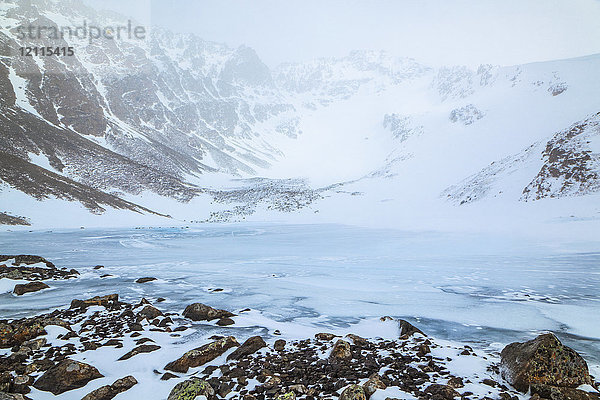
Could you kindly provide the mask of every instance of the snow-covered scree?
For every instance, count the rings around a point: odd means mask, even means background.
[[[497,238],[463,237],[361,229],[337,226],[227,225],[200,229],[81,230],[46,232],[5,232],[0,235],[7,253],[40,253],[60,267],[75,268],[80,274],[77,279],[45,281],[51,288],[17,297],[10,293],[0,294],[0,311],[4,318],[24,318],[68,307],[72,300],[117,293],[120,301],[136,306],[144,297],[163,314],[156,321],[140,320],[142,336],[123,334],[118,345],[85,350],[81,338],[64,339],[67,328],[50,328],[47,341],[59,344],[71,358],[93,365],[106,377],[90,381],[84,388],[66,392],[58,398],[80,398],[94,389],[131,374],[140,382],[120,397],[165,398],[176,383],[193,374],[202,377],[206,365],[192,368],[186,373],[171,372],[181,377],[162,382],[166,365],[190,350],[213,341],[212,336],[234,336],[240,344],[251,336],[260,335],[270,346],[257,354],[269,357],[266,352],[274,353],[275,339],[287,340],[286,351],[292,352],[307,338],[319,356],[326,356],[335,342],[317,343],[314,334],[327,331],[343,338],[350,332],[368,339],[382,357],[387,357],[385,340],[396,340],[408,355],[420,343],[399,341],[398,319],[407,319],[427,334],[432,357],[451,374],[463,378],[466,387],[455,390],[494,398],[504,389],[480,383],[487,378],[505,385],[493,368],[498,361],[498,351],[510,342],[528,340],[545,331],[554,331],[564,343],[579,351],[589,363],[592,375],[598,376],[600,355],[598,331],[593,316],[598,313],[598,253],[576,252],[573,246],[549,248],[538,243],[502,242]],[[219,326],[212,322],[192,321],[181,316],[186,305],[197,302],[234,312],[233,325]],[[95,334],[93,330],[80,333],[84,320],[96,313],[96,326],[126,323],[125,332],[146,304],[131,309],[135,316],[114,319],[129,307],[112,312],[112,318],[101,317],[109,312],[102,307],[88,307],[86,315],[69,317],[81,337]],[[128,351],[143,344],[161,347],[117,362]],[[391,385],[383,397],[407,398]],[[209,364],[221,366],[232,349]],[[52,394],[35,390],[33,398],[53,398]],[[444,383],[449,377],[439,372],[431,381]],[[459,355],[467,344],[477,356]],[[222,369],[212,371],[208,377],[222,377]],[[141,277],[157,278],[143,283],[135,283]],[[154,340],[146,343],[136,342],[143,337]],[[340,378],[331,384],[351,383]],[[379,320],[383,316],[392,316],[395,320]],[[174,322],[161,324],[168,317]],[[260,384],[249,379],[249,386]],[[188,329],[176,332],[180,325]],[[422,372],[416,360],[413,366]]]

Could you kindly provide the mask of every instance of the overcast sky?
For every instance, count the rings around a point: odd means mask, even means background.
[[[148,18],[155,24],[177,32],[192,32],[207,40],[222,42],[235,46],[243,44],[251,46],[270,67],[288,61],[303,61],[322,56],[342,56],[354,49],[382,49],[399,56],[408,56],[430,65],[451,64],[477,65],[483,63],[506,65],[573,57],[600,52],[600,0],[316,0],[86,0],[86,2],[134,16],[146,23]]]

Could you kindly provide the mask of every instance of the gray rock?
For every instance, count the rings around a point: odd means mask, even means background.
[[[366,394],[363,388],[359,385],[354,384],[349,386],[340,394],[339,400],[366,400],[367,398]]]
[[[240,345],[232,335],[215,341],[195,349],[186,352],[183,356],[176,360],[167,364],[164,369],[172,371],[183,373],[187,372],[189,368],[197,367],[215,359],[231,348]]]
[[[351,348],[349,343],[341,339],[339,339],[335,344],[330,354],[329,358],[336,361],[345,360],[352,358]]]
[[[555,335],[550,333],[541,335],[534,339],[523,343],[518,342],[507,345],[501,352],[501,373],[504,378],[519,391],[526,392],[531,384],[539,384],[574,388],[582,384],[591,384],[592,382],[585,360],[574,350],[562,344]]]
[[[230,354],[227,358],[227,360],[237,360],[243,358],[243,357],[254,353],[260,349],[267,346],[265,342],[260,336],[253,336],[248,339],[239,347]]]
[[[420,335],[426,336],[421,330],[417,328],[407,321],[403,319],[399,320],[400,332],[400,338],[405,339],[417,333],[422,334]]]
[[[208,321],[216,319],[227,318],[234,316],[234,314],[228,311],[224,310],[215,309],[209,306],[205,305],[201,303],[195,303],[186,307],[183,313],[183,316],[190,319],[194,321]]]
[[[215,392],[211,385],[205,381],[199,378],[194,377],[190,379],[183,382],[181,382],[174,387],[171,391],[167,399],[168,400],[185,400],[189,399],[191,400],[195,399],[199,396],[205,396],[206,398],[210,398],[214,396]]]
[[[91,392],[82,398],[82,400],[111,400],[120,393],[125,392],[139,382],[132,376],[127,376],[117,380],[111,385],[106,385],[99,388]]]
[[[119,361],[126,360],[138,354],[152,352],[160,349],[161,347],[157,345],[149,344],[143,344],[136,347],[118,359]]]
[[[33,386],[38,390],[51,392],[55,395],[63,393],[67,391],[84,387],[89,381],[104,377],[96,368],[88,364],[68,359],[66,359],[48,370],[41,376],[37,379]]]
[[[457,397],[460,397],[460,394],[450,386],[441,384],[432,384],[427,387],[424,392],[430,395],[433,400],[451,400]]]
[[[15,285],[13,292],[16,295],[22,295],[26,293],[34,292],[49,288],[49,286],[43,282],[39,281],[33,281],[35,282],[31,282],[24,284],[19,284]]]

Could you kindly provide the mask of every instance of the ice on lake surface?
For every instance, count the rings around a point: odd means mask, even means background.
[[[424,331],[439,338],[468,342],[483,348],[495,348],[513,341],[529,339],[543,331],[554,331],[567,344],[579,351],[593,364],[600,364],[600,252],[583,252],[569,246],[477,235],[379,230],[333,225],[234,225],[185,228],[8,232],[0,233],[3,254],[36,254],[47,258],[60,267],[75,268],[82,272],[80,281],[50,281],[53,289],[17,298],[9,293],[0,294],[0,311],[3,318],[26,316],[69,304],[71,300],[116,292],[126,301],[137,301],[141,298],[167,298],[160,308],[180,312],[188,303],[199,302],[234,311],[248,307],[260,311],[263,319],[289,336],[300,335],[303,328],[320,331],[357,324],[369,319],[387,315],[411,320]],[[146,276],[157,277],[157,281],[138,285],[134,280]],[[91,268],[97,263],[106,266],[98,271]],[[114,276],[101,279],[102,273]]]

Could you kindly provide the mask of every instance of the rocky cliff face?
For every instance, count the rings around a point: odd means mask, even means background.
[[[564,130],[556,133],[546,142],[536,142],[519,153],[493,162],[485,168],[461,182],[446,189],[441,195],[460,205],[492,196],[503,196],[502,182],[510,179],[511,175],[520,175],[530,179],[526,186],[521,186],[521,195],[518,200],[527,202],[541,199],[588,195],[596,193],[600,190],[600,153],[598,145],[600,141],[600,113],[596,113]]]
[[[577,123],[567,129],[556,134],[547,144],[542,154],[543,166],[531,183],[524,189],[522,199],[526,201],[531,200],[537,200],[547,197],[578,196],[594,193],[600,191],[600,112],[585,120]]]

